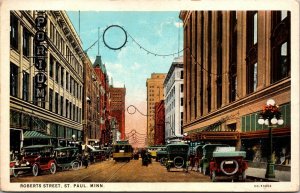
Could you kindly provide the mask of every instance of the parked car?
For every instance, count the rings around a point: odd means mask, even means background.
[[[56,165],[55,160],[53,154],[53,146],[49,145],[31,145],[33,146],[28,146],[23,148],[23,155],[21,155],[19,160],[16,161],[12,169],[13,169],[13,174],[16,178],[21,172],[29,172],[31,171],[34,176],[36,176],[40,174],[40,172],[45,171],[50,171],[51,174],[55,174],[56,170]]]
[[[217,147],[229,147],[229,145],[225,144],[207,144],[202,146],[202,151],[203,155],[200,161],[200,172],[201,172],[206,175],[210,174],[209,173],[209,164],[213,157],[213,153]]]
[[[167,152],[166,147],[162,147],[161,149],[157,151],[156,161],[158,161],[162,164],[160,165],[165,165],[166,160],[167,156]]]
[[[62,147],[54,149],[54,155],[57,166],[61,168],[62,169],[69,169],[71,168],[75,170],[79,169],[79,168],[81,165],[81,161],[79,153],[79,149],[76,147]]]
[[[166,165],[167,171],[170,171],[171,168],[175,168],[179,169],[181,168],[187,172],[188,172],[188,165],[189,149],[189,145],[184,143],[176,143],[172,144],[168,144],[166,147],[167,153],[166,161]]]
[[[214,152],[213,153],[213,158],[210,163],[210,175],[212,182],[216,181],[216,177],[219,176],[225,176],[233,178],[242,178],[240,179],[245,182],[246,176],[245,172],[248,167],[248,166],[247,162],[243,159],[247,156],[245,151],[235,151],[235,147],[231,147],[229,148],[218,148],[220,149]]]

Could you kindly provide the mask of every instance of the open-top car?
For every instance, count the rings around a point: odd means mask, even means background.
[[[81,161],[79,157],[79,151],[78,147],[60,147],[55,149],[54,148],[54,153],[55,159],[57,166],[61,168],[62,169],[67,169],[71,168],[75,170],[79,169],[79,168],[81,165]]]
[[[189,145],[184,143],[175,143],[173,144],[169,144],[166,146],[167,154],[166,161],[166,165],[167,171],[170,171],[171,168],[175,168],[179,169],[181,168],[188,172],[188,165],[189,149]]]
[[[245,181],[246,177],[246,176],[245,172],[248,167],[247,161],[243,160],[246,156],[246,152],[244,151],[235,151],[235,147],[221,147],[216,149],[217,150],[213,152],[213,158],[211,162],[210,163],[210,176],[212,181],[216,181],[216,176],[225,176],[233,178],[241,178],[241,180]]]
[[[229,145],[223,144],[207,144],[203,146],[202,147],[202,157],[200,161],[200,166],[199,168],[202,173],[206,175],[210,174],[209,173],[209,164],[213,157],[213,153],[217,147],[229,147]]]
[[[12,169],[13,169],[13,174],[16,178],[21,172],[29,172],[31,171],[34,176],[35,176],[39,175],[41,171],[50,171],[51,174],[55,174],[56,170],[56,165],[55,160],[53,154],[53,146],[49,145],[31,145],[33,146],[28,146],[23,148],[23,155],[21,155],[19,160],[16,161]]]

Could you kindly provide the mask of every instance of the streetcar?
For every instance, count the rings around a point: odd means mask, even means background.
[[[112,154],[113,158],[116,162],[121,161],[125,161],[129,162],[133,157],[133,149],[131,145],[130,145],[128,141],[117,141],[114,145],[113,143]]]

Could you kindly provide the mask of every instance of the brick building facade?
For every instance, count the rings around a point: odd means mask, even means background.
[[[155,103],[155,122],[154,139],[154,145],[161,145],[165,144],[165,113],[164,100],[160,100],[162,101]]]

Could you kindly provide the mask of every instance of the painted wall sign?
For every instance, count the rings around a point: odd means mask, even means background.
[[[38,72],[35,76],[34,81],[35,81],[36,97],[44,101],[47,93],[46,91],[47,87],[46,83],[47,79],[46,68],[47,70],[47,64],[46,60],[47,56],[47,41],[46,43],[47,38],[46,27],[47,23],[46,12],[42,11],[38,11],[37,14],[38,15],[35,20],[35,23],[37,30],[34,37],[35,43],[35,59],[34,64]]]

